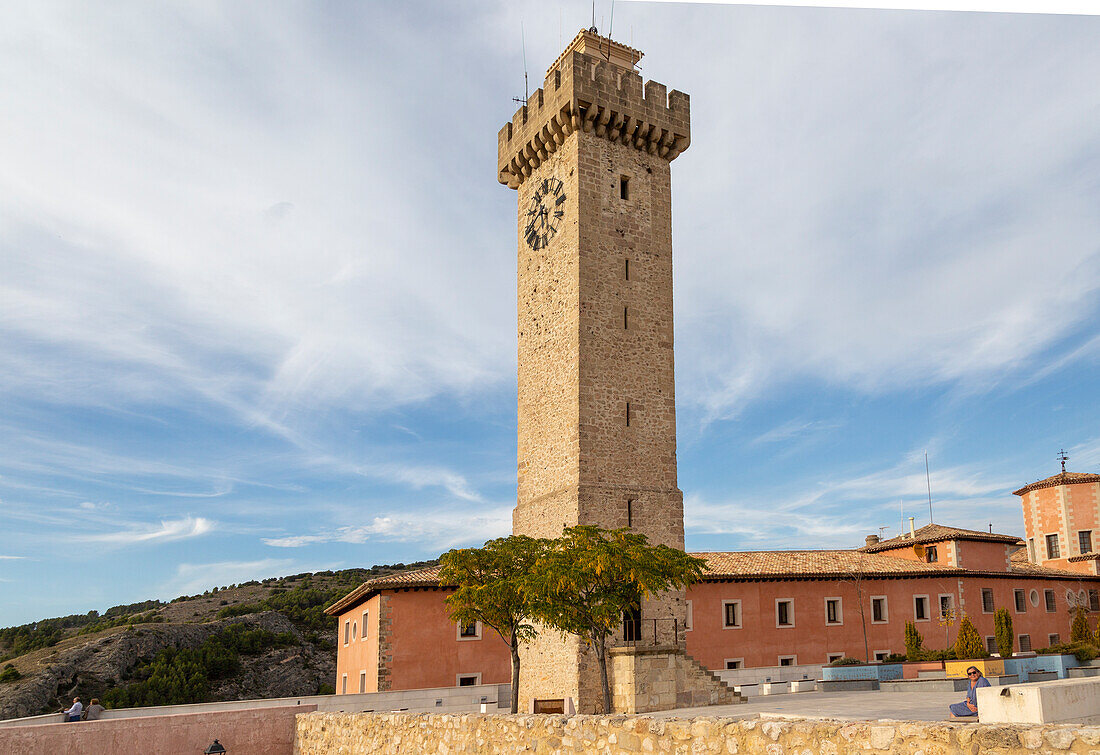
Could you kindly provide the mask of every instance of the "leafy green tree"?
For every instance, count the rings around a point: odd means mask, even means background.
[[[988,653],[976,628],[967,615],[962,617],[955,645],[956,656],[959,660],[976,659],[988,658]]]
[[[611,700],[606,657],[608,639],[622,620],[623,613],[647,595],[685,587],[701,579],[705,561],[664,545],[651,546],[645,537],[627,529],[605,530],[592,526],[577,526],[566,529],[539,560],[528,584],[532,616],[563,633],[577,635],[594,649],[600,673],[604,712],[611,712]]]
[[[1077,605],[1074,612],[1074,616],[1072,620],[1070,634],[1070,644],[1087,643],[1091,644],[1095,642],[1095,638],[1089,626],[1085,609],[1082,605]]]
[[[1013,621],[1009,612],[1006,608],[1002,607],[995,612],[994,616],[995,638],[999,653],[1002,658],[1008,658],[1012,656],[1014,644],[1014,636]]]
[[[923,639],[913,622],[905,622],[905,636],[906,658],[910,661],[920,661],[923,653],[922,647]]]
[[[547,541],[515,535],[488,541],[480,548],[454,549],[440,557],[440,582],[444,585],[457,585],[457,590],[446,599],[451,620],[467,626],[478,621],[496,631],[509,648],[511,656],[511,713],[518,713],[520,666],[519,645],[534,638],[536,629],[526,620],[529,613],[526,596],[526,586],[538,559],[546,551]]]

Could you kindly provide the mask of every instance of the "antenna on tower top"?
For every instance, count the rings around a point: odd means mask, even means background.
[[[528,74],[525,50],[525,29],[521,20],[521,47],[523,59],[524,75],[525,89],[523,98],[513,97],[513,101],[519,103],[526,105],[529,97],[528,90]]]
[[[1064,475],[1066,472],[1065,466],[1068,459],[1069,458],[1067,454],[1064,450],[1060,450],[1057,457],[1061,462],[1061,473]]]
[[[610,21],[608,29],[608,50],[606,56],[607,60],[610,61],[610,48],[612,36],[613,29],[614,11],[615,4],[614,0],[611,0],[611,6]]]
[[[595,21],[595,0],[592,0],[592,12],[591,25],[589,31],[593,33],[598,33]]]

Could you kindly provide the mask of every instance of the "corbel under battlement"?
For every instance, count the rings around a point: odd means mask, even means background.
[[[690,145],[690,116],[689,95],[675,90],[668,92],[663,84],[651,81],[643,84],[640,74],[614,63],[574,50],[559,58],[557,67],[549,71],[542,88],[535,91],[498,133],[498,181],[515,190],[549,155],[554,153],[574,131],[578,130],[624,144],[671,161]]]

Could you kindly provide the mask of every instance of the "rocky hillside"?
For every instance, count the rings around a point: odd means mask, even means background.
[[[180,597],[168,603],[153,601],[114,607],[104,612],[50,619],[0,630],[0,719],[58,711],[76,695],[101,698],[109,708],[332,693],[335,674],[336,620],[323,614],[323,608],[368,578],[407,568],[403,563],[362,569],[304,574],[212,589],[200,595]]]

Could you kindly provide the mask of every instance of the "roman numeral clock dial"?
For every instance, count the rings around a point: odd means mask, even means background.
[[[527,214],[527,223],[524,230],[524,237],[529,246],[536,251],[546,247],[556,234],[564,216],[566,195],[563,190],[564,186],[562,181],[552,177],[543,180],[536,189],[532,197]]]

